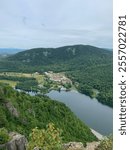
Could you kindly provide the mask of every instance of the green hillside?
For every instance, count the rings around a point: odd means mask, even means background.
[[[75,141],[80,141],[84,142],[97,140],[96,139],[96,138],[91,132],[89,128],[77,118],[65,104],[55,101],[52,100],[45,96],[31,96],[23,92],[19,92],[14,90],[10,87],[6,85],[0,84],[0,129],[1,127],[5,127],[10,131],[16,131],[25,135],[28,137],[29,134],[33,128],[37,127],[41,129],[45,128],[47,124],[52,123],[54,123],[56,127],[57,127],[62,130],[62,134],[63,140],[64,142]]]

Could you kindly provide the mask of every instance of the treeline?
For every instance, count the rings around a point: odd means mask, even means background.
[[[32,77],[23,77],[13,76],[9,76],[5,74],[6,75],[0,75],[0,80],[7,80],[16,81],[23,82],[29,80],[33,81],[37,79],[34,78]]]
[[[66,105],[60,102],[54,101],[49,98],[46,96],[40,96],[42,95],[35,96],[31,96],[23,92],[19,92],[14,90],[10,87],[6,85],[0,84],[0,128],[4,127],[10,131],[17,131],[17,132],[25,135],[28,137],[31,130],[32,129],[36,127],[40,129],[46,128],[47,124],[51,123],[55,124],[56,127],[61,129],[62,131],[62,138],[64,142],[76,141],[80,141],[84,143],[88,141],[92,141],[97,140],[95,136],[93,135],[88,127],[76,117]],[[9,107],[12,109],[16,111],[10,111]]]
[[[38,92],[38,82],[35,80],[29,80],[25,81],[17,83],[18,84],[14,87],[17,89],[20,89],[24,91],[31,91]]]

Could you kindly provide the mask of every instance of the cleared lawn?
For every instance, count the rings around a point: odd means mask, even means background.
[[[10,72],[6,72],[4,73],[0,73],[0,75],[12,76],[23,77],[32,77],[32,74],[26,73],[22,73]]]
[[[4,83],[8,84],[12,87],[15,87],[17,83],[16,81],[4,80],[0,80],[0,83]]]

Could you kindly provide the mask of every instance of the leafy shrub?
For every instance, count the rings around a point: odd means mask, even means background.
[[[113,148],[113,140],[111,136],[107,138],[103,140],[102,140],[100,144],[96,150],[112,150]]]
[[[0,128],[7,125],[8,122],[3,110],[2,109],[1,105],[0,108]]]
[[[60,134],[61,136],[61,132],[60,130],[55,128],[53,123],[49,123],[47,127],[47,129],[39,129],[37,128],[33,129],[31,134],[30,135],[30,140],[27,147],[27,150],[31,150],[35,148],[39,148],[41,150],[60,150],[62,145],[62,140]]]
[[[9,141],[10,139],[8,132],[5,128],[0,128],[0,144],[3,144]]]

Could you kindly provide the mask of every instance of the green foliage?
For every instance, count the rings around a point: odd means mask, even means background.
[[[107,138],[103,140],[102,140],[100,144],[96,150],[113,150],[113,138],[111,136]]]
[[[6,125],[8,122],[3,110],[2,111],[2,107],[0,107],[0,128]]]
[[[26,81],[17,83],[16,87],[14,88],[19,89],[26,91],[37,91],[38,87],[38,82],[35,80],[28,80]]]
[[[6,129],[7,128],[0,128],[0,144],[4,144],[8,142],[10,139],[8,132]]]
[[[113,106],[113,102],[112,85],[113,81],[112,74],[112,64],[109,64],[105,66],[96,66],[92,68],[86,68],[85,67],[84,72],[80,71],[80,70],[68,72],[67,75],[71,78],[73,82],[77,82],[79,83],[78,87],[77,87],[79,91],[85,94],[91,96],[89,97],[93,97],[94,91],[93,93],[93,89],[96,89],[100,92],[97,94],[97,98],[101,103],[106,104],[112,107]]]
[[[68,90],[73,86],[69,83],[63,84],[63,86]]]
[[[53,123],[49,123],[47,127],[47,129],[41,129],[35,128],[33,129],[31,135],[30,133],[29,140],[30,138],[27,148],[27,150],[31,150],[35,148],[36,147],[42,150],[60,150],[62,146],[62,143],[61,132],[57,127],[56,129]]]

